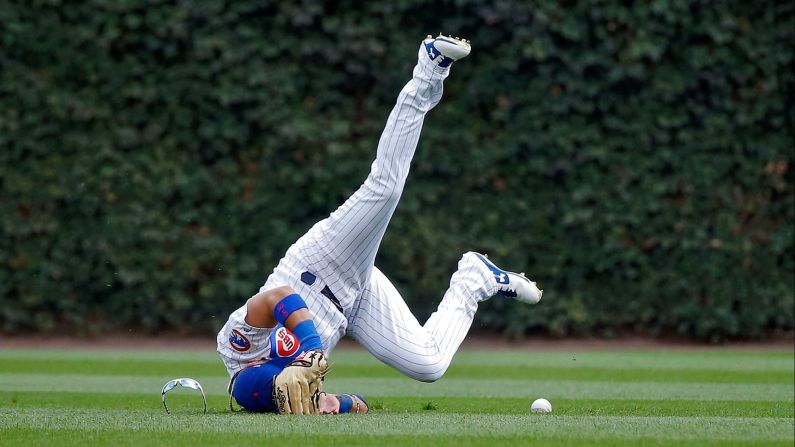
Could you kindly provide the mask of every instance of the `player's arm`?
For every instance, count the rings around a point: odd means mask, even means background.
[[[319,414],[342,414],[347,413],[364,414],[369,412],[369,407],[365,399],[360,394],[334,394],[320,393],[319,400]]]
[[[245,318],[246,323],[254,327],[265,328],[271,328],[280,323],[296,335],[301,345],[302,350],[307,351],[324,349],[308,308],[302,298],[291,288],[287,286],[281,286],[267,291],[261,292],[248,300],[247,305],[247,314]]]
[[[275,327],[277,323],[281,324],[292,332],[299,341],[303,353],[286,367],[273,380],[275,395],[274,399],[280,414],[318,414],[317,397],[322,390],[323,378],[328,370],[328,363],[324,353],[322,343],[307,307],[302,297],[289,287],[284,286],[257,294],[247,302],[247,314],[245,320],[247,324],[257,327]]]

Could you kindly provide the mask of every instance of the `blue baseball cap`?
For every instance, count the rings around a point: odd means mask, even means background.
[[[249,412],[277,412],[278,410],[273,398],[273,379],[283,370],[283,366],[267,362],[260,364],[250,366],[238,372],[233,379],[231,386],[231,393],[239,405]]]

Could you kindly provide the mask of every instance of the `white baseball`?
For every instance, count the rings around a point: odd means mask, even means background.
[[[552,405],[548,400],[543,398],[539,398],[534,401],[531,406],[531,411],[534,413],[552,413]]]

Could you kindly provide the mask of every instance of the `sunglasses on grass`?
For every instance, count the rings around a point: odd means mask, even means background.
[[[169,381],[164,385],[161,392],[162,400],[165,409],[168,414],[172,414],[167,404],[166,397],[167,393],[178,387],[182,387],[190,389],[197,390],[201,393],[203,404],[203,414],[207,414],[207,406],[206,397],[202,387],[199,382],[191,378],[178,378]]]

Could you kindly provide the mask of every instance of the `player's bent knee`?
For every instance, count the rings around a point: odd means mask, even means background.
[[[432,383],[438,380],[443,377],[444,373],[445,372],[440,372],[436,373],[432,373],[424,374],[417,378],[416,379],[423,382],[428,383]]]
[[[441,365],[443,366],[438,365],[428,365],[413,369],[407,372],[407,375],[414,379],[422,382],[431,383],[436,381],[443,377],[447,369],[447,365]]]

